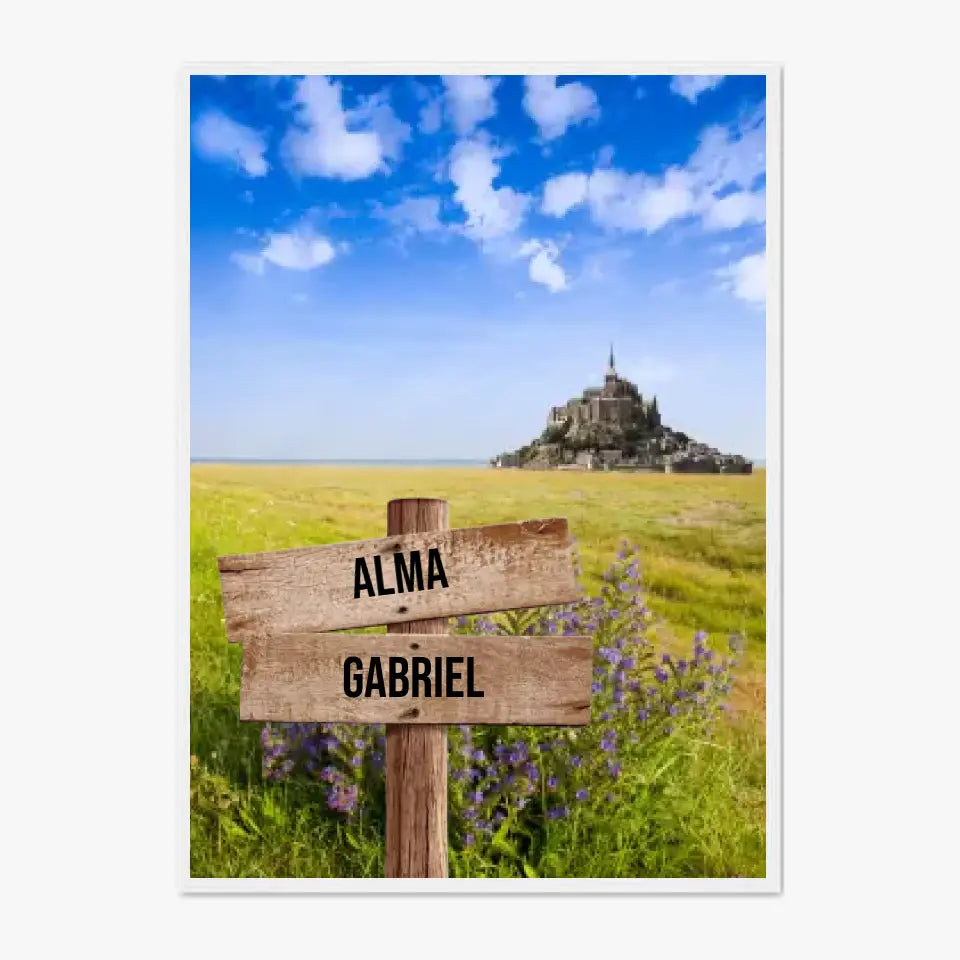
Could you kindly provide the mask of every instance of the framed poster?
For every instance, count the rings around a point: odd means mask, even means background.
[[[675,65],[404,65],[243,67],[211,64],[184,75],[184,215],[189,220],[190,536],[189,672],[183,671],[183,884],[186,890],[780,890],[780,77],[778,68]],[[410,873],[390,862],[391,825],[410,823],[397,844],[434,852]],[[387,521],[391,504],[442,503],[397,525]]]

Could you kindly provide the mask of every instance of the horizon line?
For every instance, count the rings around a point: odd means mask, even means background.
[[[252,462],[315,463],[413,463],[434,462],[457,463],[489,463],[491,458],[431,457],[387,458],[365,457],[317,458],[291,457],[224,456],[223,456],[190,456],[191,462]]]

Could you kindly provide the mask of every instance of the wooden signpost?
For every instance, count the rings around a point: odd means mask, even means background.
[[[387,877],[447,877],[447,723],[572,725],[589,723],[592,650],[590,637],[473,637],[447,634],[447,619],[452,616],[571,602],[578,598],[566,519],[550,519],[449,530],[446,500],[405,499],[388,502],[387,538],[218,558],[228,639],[243,644],[240,716],[244,721],[386,723]],[[387,635],[331,633],[327,631],[387,624]]]

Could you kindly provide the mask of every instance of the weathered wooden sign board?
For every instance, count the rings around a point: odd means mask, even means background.
[[[240,711],[240,719],[297,722],[574,725],[589,722],[592,648],[588,637],[475,637],[459,635],[393,634],[288,634],[245,643]]]
[[[447,634],[447,617],[570,602],[578,598],[566,519],[551,519],[448,530],[446,501],[411,499],[389,502],[387,538],[218,558],[228,640],[243,643],[240,715],[245,721],[387,723],[387,877],[446,877],[446,724],[588,724],[593,645],[588,637],[475,637]],[[387,635],[328,633],[334,630],[387,624]]]
[[[577,598],[567,524],[565,519],[551,519],[394,536],[384,538],[219,558],[219,564],[228,638],[239,642],[280,633],[317,632],[570,602]]]

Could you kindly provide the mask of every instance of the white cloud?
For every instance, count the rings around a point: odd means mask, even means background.
[[[438,131],[442,124],[442,111],[443,105],[442,98],[438,97],[430,97],[420,110],[418,128],[424,134],[432,134]]]
[[[592,218],[597,225],[613,230],[655,232],[672,220],[689,215],[695,208],[696,201],[691,177],[679,168],[671,168],[661,177],[652,177],[642,173],[630,174],[614,169],[596,169],[588,179],[585,199],[589,206]]]
[[[315,233],[308,225],[302,224],[288,232],[268,233],[263,247],[258,253],[238,252],[231,254],[231,260],[247,272],[263,275],[267,262],[287,270],[307,271],[327,265],[336,257],[336,250],[330,240],[323,236]]]
[[[501,172],[497,161],[505,155],[481,136],[472,139],[457,141],[451,153],[448,171],[449,178],[455,186],[454,200],[461,206],[467,215],[467,220],[461,229],[465,235],[478,242],[493,240],[513,233],[519,226],[530,201],[529,197],[505,186],[497,188],[492,185]]]
[[[525,80],[524,109],[538,126],[542,139],[548,141],[562,136],[570,126],[591,119],[597,119],[600,113],[596,95],[592,89],[579,82],[574,82],[558,85],[556,76],[527,76]]]
[[[301,223],[309,224],[313,229],[336,219],[349,219],[355,215],[335,200],[325,203],[312,205],[305,210],[300,218]],[[289,210],[284,214],[290,214]]]
[[[347,121],[351,127],[355,125],[368,126],[375,132],[380,141],[383,157],[387,160],[397,160],[400,156],[403,144],[411,140],[411,130],[409,125],[399,119],[390,105],[388,92],[383,90],[360,100],[357,107],[346,113]]]
[[[759,176],[765,172],[765,109],[763,104],[734,127],[711,125],[702,131],[697,148],[686,165],[705,189],[715,193],[731,185],[747,190]]]
[[[701,93],[714,89],[725,78],[721,75],[677,75],[671,78],[670,88],[672,92],[683,97],[693,104]]]
[[[495,115],[497,109],[494,92],[499,83],[497,79],[473,75],[456,75],[443,77],[446,110],[455,131],[461,137],[471,134],[477,126]]]
[[[261,253],[263,259],[277,266],[287,269],[306,271],[325,265],[332,261],[336,255],[334,247],[326,237],[313,235],[309,231],[299,232],[270,234],[267,245]]]
[[[559,250],[553,242],[548,240],[542,241],[535,239],[531,239],[522,244],[517,253],[518,257],[529,257],[529,276],[532,281],[546,286],[553,293],[563,291],[569,286],[566,274],[558,262]]]
[[[212,110],[201,115],[193,124],[193,142],[198,153],[207,159],[219,162],[233,164],[250,177],[261,177],[267,174],[269,166],[265,158],[267,142],[261,133],[232,119],[220,111]]]
[[[732,193],[712,202],[707,208],[703,218],[704,227],[709,230],[733,229],[747,223],[763,223],[765,219],[765,190],[753,192],[743,191]]]
[[[242,252],[237,251],[230,254],[230,259],[242,269],[247,272],[259,275],[264,274],[265,262],[261,255]]]
[[[592,173],[565,173],[549,180],[544,184],[542,212],[560,218],[577,206],[585,204],[594,223],[608,230],[653,233],[673,221],[699,216],[705,230],[727,230],[749,223],[765,222],[765,190],[754,186],[765,171],[765,115],[762,106],[733,128],[712,125],[703,131],[697,148],[685,164],[672,166],[661,175],[633,173],[603,165],[601,156]]]
[[[748,255],[716,271],[715,275],[721,280],[721,286],[739,298],[753,304],[764,304],[766,300],[766,263],[765,252]]]
[[[407,197],[392,206],[376,205],[374,209],[375,215],[391,224],[403,234],[440,232],[446,228],[439,218],[440,200],[437,196],[419,196],[417,197]]]
[[[557,217],[563,217],[570,209],[586,200],[589,178],[585,173],[575,172],[560,175],[549,180],[545,184],[542,205],[542,212]]]
[[[584,280],[592,282],[607,282],[618,278],[621,273],[621,268],[633,257],[633,251],[628,248],[611,247],[588,254],[583,261],[581,276]]]
[[[411,80],[411,87],[413,94],[422,105],[420,109],[418,120],[418,130],[422,133],[430,135],[437,132],[441,128],[443,117],[443,92],[416,80]]]
[[[389,105],[386,94],[380,93],[363,99],[355,109],[343,109],[341,84],[322,76],[308,76],[298,81],[294,89],[295,123],[284,136],[283,149],[287,162],[294,171],[302,175],[351,180],[362,179],[389,169],[387,161],[398,159],[403,143],[410,139],[410,127],[398,119]]]
[[[412,85],[413,93],[421,104],[418,119],[418,131],[429,135],[437,132],[442,127],[444,116],[459,137],[470,136],[480,124],[496,115],[497,107],[494,95],[500,79],[474,75],[449,75],[441,78],[441,87],[431,87],[414,80]]]

